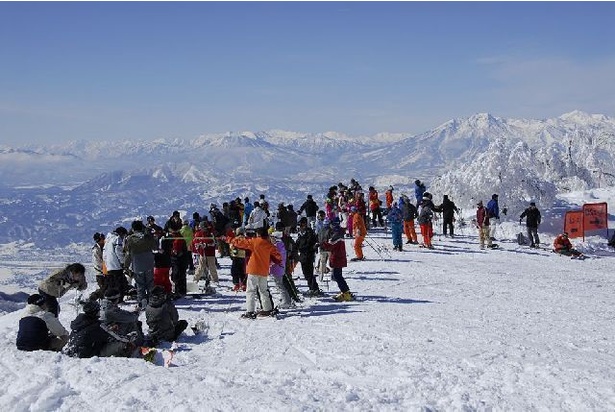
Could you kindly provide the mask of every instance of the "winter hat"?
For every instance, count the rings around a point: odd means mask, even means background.
[[[389,186],[389,190],[393,191],[394,190],[393,186]]]
[[[497,194],[493,194],[492,197],[493,200],[497,200],[498,199],[498,195]]]
[[[420,180],[416,179],[418,180],[414,180],[416,181],[414,182],[416,185],[420,185],[421,181],[420,183]]]
[[[83,304],[83,311],[85,314],[89,314],[93,315],[98,313],[100,310],[100,306],[98,302],[94,301],[88,301]]]
[[[29,304],[37,305],[37,306],[41,307],[45,304],[46,300],[46,299],[44,295],[37,294],[33,294],[28,297],[27,302]]]
[[[530,202],[530,206],[536,206],[535,202]]]
[[[312,200],[312,196],[313,195],[309,194],[307,195],[307,199],[308,199]]]
[[[307,226],[308,221],[306,217],[301,217],[301,218],[298,222],[299,225],[304,224],[306,224]]]
[[[117,235],[124,236],[122,235],[127,235],[128,233],[127,229],[122,226],[118,226],[114,231]]]
[[[119,290],[114,288],[109,288],[105,293],[105,295],[104,295],[107,300],[111,300],[111,301],[115,300],[119,300],[121,296]]]
[[[447,197],[449,196],[445,194],[444,196],[443,194],[443,199],[446,200],[450,199]]]
[[[146,220],[149,222],[149,221],[153,221],[151,222],[155,221],[155,220],[154,216],[150,216],[152,215],[148,216]]]

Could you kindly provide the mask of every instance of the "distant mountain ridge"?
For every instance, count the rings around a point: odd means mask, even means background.
[[[499,193],[501,200],[511,207],[520,208],[531,198],[549,206],[555,203],[556,193],[615,184],[615,118],[576,111],[555,118],[542,120],[500,118],[486,113],[451,120],[427,132],[411,136],[398,133],[355,137],[333,132],[309,134],[277,130],[262,132],[232,132],[204,135],[191,140],[175,139],[116,142],[74,142],[46,147],[29,145],[19,148],[0,146],[0,205],[0,243],[18,239],[51,245],[75,241],[89,241],[93,231],[104,231],[152,213],[163,220],[173,210],[207,212],[209,203],[266,193],[273,203],[282,202],[300,204],[309,192],[321,201],[328,186],[355,178],[367,187],[372,184],[382,191],[391,184],[408,194],[416,177],[427,182],[430,190],[438,197],[446,193],[461,206],[470,207],[479,199],[488,200],[492,193]]]

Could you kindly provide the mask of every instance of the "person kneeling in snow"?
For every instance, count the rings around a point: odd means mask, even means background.
[[[149,328],[149,333],[148,337],[152,346],[157,345],[161,341],[166,341],[171,342],[175,341],[186,328],[188,324],[186,320],[180,320],[177,309],[167,294],[162,286],[155,286],[151,292],[151,298],[146,309],[146,321]]]
[[[581,256],[582,253],[575,249],[573,247],[568,237],[568,233],[564,232],[556,237],[554,241],[553,246],[554,252],[567,256]]]
[[[69,333],[62,325],[56,316],[48,308],[46,296],[39,294],[32,294],[28,299],[25,309],[26,315],[20,319],[16,343],[17,348],[24,351],[45,350],[60,351],[67,342]]]
[[[142,322],[138,320],[139,312],[130,312],[119,308],[118,304],[121,297],[121,292],[117,289],[108,289],[102,302],[101,307],[101,321],[103,329],[119,341],[114,345],[107,345],[104,352],[100,356],[124,356],[129,357],[135,347],[141,346],[143,342]]]

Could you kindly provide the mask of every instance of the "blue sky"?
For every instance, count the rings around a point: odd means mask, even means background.
[[[49,143],[67,140],[115,140],[177,137],[194,138],[201,134],[230,131],[283,129],[301,132],[337,131],[353,135],[369,135],[381,132],[421,133],[450,119],[487,111],[501,117],[548,118],[577,109],[615,117],[615,2],[110,2],[0,2],[0,144]]]

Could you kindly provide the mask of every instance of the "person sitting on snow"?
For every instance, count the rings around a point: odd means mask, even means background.
[[[121,309],[118,305],[121,295],[119,289],[108,289],[102,302],[101,307],[101,322],[103,329],[109,333],[118,340],[118,348],[109,348],[109,351],[115,353],[111,355],[106,351],[101,356],[130,356],[130,353],[135,346],[141,346],[143,340],[142,323],[138,320],[139,312],[132,312]]]
[[[564,232],[556,237],[553,243],[554,252],[567,256],[581,256],[582,254],[579,250],[574,249],[568,237],[568,233]]]
[[[186,320],[180,320],[177,309],[165,291],[164,287],[160,286],[155,286],[151,292],[151,297],[146,308],[146,319],[149,329],[149,338],[154,346],[161,341],[166,341],[171,342],[175,341],[186,328],[188,324]]]
[[[45,350],[60,351],[67,342],[69,333],[62,325],[54,313],[49,310],[47,300],[45,295],[37,294],[29,295],[25,309],[25,316],[20,319],[16,343],[17,348],[24,351]]]
[[[94,301],[88,301],[83,304],[83,313],[80,313],[71,323],[71,332],[67,343],[62,352],[69,356],[79,358],[90,358],[96,356],[101,356],[105,351],[105,347],[116,340],[101,327],[101,322],[99,318],[100,310],[100,306],[98,302]]]

